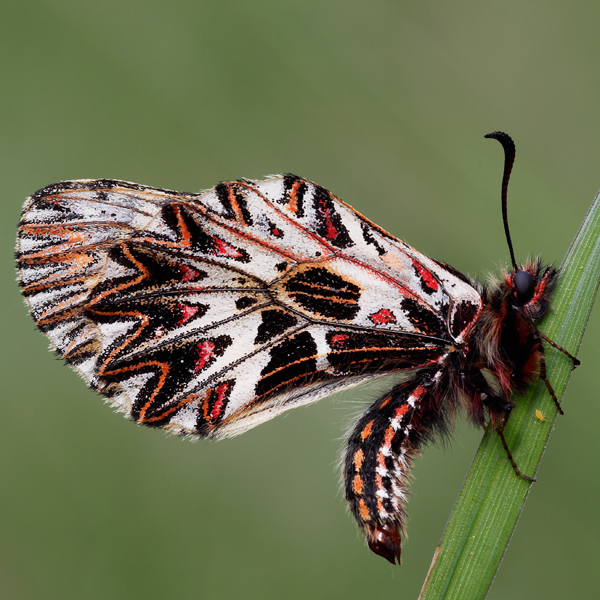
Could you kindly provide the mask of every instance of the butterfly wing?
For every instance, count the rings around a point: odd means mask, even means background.
[[[421,367],[439,361],[449,345],[463,337],[480,312],[481,301],[476,291],[463,279],[375,226],[325,189],[288,174],[258,182],[244,181],[224,183],[202,194],[184,194],[112,180],[88,180],[65,182],[42,189],[27,200],[21,222],[17,247],[21,284],[33,317],[55,347],[92,387],[110,398],[116,406],[137,421],[179,433],[217,436],[234,435],[291,408],[315,401],[333,391],[391,371]]]

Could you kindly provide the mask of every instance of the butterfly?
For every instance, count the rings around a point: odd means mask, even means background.
[[[241,180],[222,183],[199,194],[180,193],[116,180],[69,180],[43,188],[27,199],[19,226],[17,257],[21,289],[37,326],[48,336],[55,350],[96,390],[137,423],[183,435],[212,438],[233,436],[295,407],[312,403],[331,393],[389,373],[406,372],[408,376],[372,404],[351,431],[343,460],[343,484],[348,505],[372,550],[393,563],[400,560],[409,474],[414,456],[424,444],[448,428],[455,411],[463,407],[475,425],[496,427],[516,473],[521,476],[501,432],[512,407],[511,396],[541,377],[547,383],[542,338],[534,322],[546,313],[559,272],[535,259],[522,266],[515,262],[506,216],[506,191],[515,153],[511,137],[498,131],[487,135],[502,142],[506,155],[502,192],[504,221],[513,267],[489,286],[475,282],[443,262],[427,257],[373,223],[324,188],[295,175],[272,176],[263,181]]]

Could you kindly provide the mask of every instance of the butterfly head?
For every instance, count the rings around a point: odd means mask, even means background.
[[[548,309],[550,296],[555,286],[558,272],[553,266],[543,267],[538,259],[528,263],[520,269],[516,269],[505,277],[505,283],[508,287],[513,298],[513,306],[521,310],[532,319],[538,319],[547,313]]]

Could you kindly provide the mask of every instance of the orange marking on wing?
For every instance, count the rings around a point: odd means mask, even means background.
[[[370,436],[372,432],[372,428],[374,420],[371,420],[363,429],[361,432],[361,437],[362,441],[363,441]]]
[[[181,239],[178,245],[181,249],[191,250],[191,235],[189,230],[183,219],[180,208],[177,204],[173,204],[172,207],[175,213],[179,230],[181,235]]]
[[[319,355],[314,356],[304,357],[296,361],[290,362],[278,368],[271,371],[262,378],[264,379],[273,375],[294,365],[301,365],[302,363],[316,359]],[[285,386],[298,379],[305,377],[308,373],[303,373],[286,381],[285,381],[270,389],[267,393],[271,395],[275,389]],[[254,401],[255,402],[259,400],[262,396],[257,396]],[[316,371],[312,374],[315,374],[319,371]]]
[[[282,382],[270,389],[264,394],[260,396],[256,396],[254,400],[246,406],[249,406],[257,403],[264,395],[269,394],[269,395],[273,394],[280,388],[292,385],[297,380],[301,380],[309,374],[303,372],[302,374]],[[308,360],[311,360],[315,357],[308,357],[308,358],[293,362],[288,364],[287,366],[294,364],[299,364]],[[310,375],[318,378],[319,371],[313,371]],[[268,374],[270,375],[287,367],[283,367],[272,372]]]
[[[299,188],[305,183],[302,181],[295,181],[290,191],[289,196],[289,201],[287,206],[288,210],[294,214],[296,214],[298,210],[298,199],[297,195]]]
[[[118,312],[100,311],[88,308],[89,311],[99,315],[104,315],[108,316],[112,315],[127,316],[140,318],[141,322],[140,322],[137,330],[131,335],[127,337],[123,344],[112,350],[108,357],[105,360],[98,368],[98,375],[103,376],[111,373],[111,371],[105,371],[106,368],[115,356],[120,353],[138,337],[149,323],[149,318],[141,312]]]
[[[73,305],[85,300],[88,294],[88,290],[79,294],[75,294],[68,298],[54,305],[49,306],[47,309],[40,314],[39,318],[36,318],[36,323],[39,325],[45,324],[53,322],[57,319],[56,314],[65,311],[58,320],[63,320],[72,315],[77,316],[81,311],[82,307],[80,306],[66,310]]]
[[[169,368],[167,364],[156,361],[149,361],[120,368],[106,373],[102,373],[102,375],[114,375],[127,372],[140,370],[141,368],[149,366],[156,366],[162,371],[158,382],[150,398],[140,412],[139,422],[148,422],[162,418],[177,408],[175,407],[160,416],[149,419],[145,419],[145,414],[148,409],[163,386],[168,374]]]
[[[122,369],[118,369],[110,373],[111,374],[132,370],[137,370],[142,367],[150,365],[161,367],[161,374],[158,382],[151,396],[140,412],[139,422],[143,422],[147,423],[162,420],[169,415],[178,410],[183,406],[192,402],[198,398],[198,394],[192,394],[180,400],[177,404],[162,412],[157,416],[146,418],[145,414],[152,404],[163,386],[169,372],[169,368],[167,364],[156,361],[150,361]]]
[[[335,255],[337,251],[333,249],[326,243],[315,233],[306,228],[276,206],[263,194],[253,185],[242,182],[236,182],[237,187],[244,187],[261,198],[277,214],[283,219],[285,223],[293,229],[301,231],[303,236],[309,238],[321,248],[322,255],[319,261],[311,260],[304,257],[300,257],[300,262],[318,262],[326,259],[330,256]],[[292,260],[297,260],[299,255],[295,253],[290,249],[284,250],[273,243],[242,231],[238,231],[228,226],[226,222],[223,226],[248,240],[255,242]],[[295,206],[294,210],[291,209],[289,203],[285,206],[285,210],[292,212],[297,211],[297,200],[294,200]],[[212,215],[207,215],[207,218],[216,221],[218,220]],[[296,186],[296,191],[298,188],[303,182],[299,182]]]
[[[243,216],[242,210],[236,197],[233,188],[232,184],[227,184],[228,198],[233,211],[235,215],[236,219],[240,226],[247,227],[247,224]]]
[[[71,244],[67,243],[58,245],[54,245],[39,251],[28,253],[19,259],[28,264],[32,264],[37,265],[41,263],[50,262],[59,263],[63,261],[65,256],[77,253],[96,252],[100,249],[114,245],[114,241],[110,242],[96,242],[79,246],[75,251]]]
[[[379,408],[383,408],[388,405],[391,400],[391,396],[388,396],[382,403]]]
[[[24,225],[21,229],[22,235],[41,236],[52,238],[61,238],[67,240],[71,246],[83,242],[88,239],[91,233],[91,228],[87,227],[62,225],[44,225],[33,224],[29,225]]]
[[[63,237],[70,240],[75,231],[80,235],[96,230],[110,230],[116,228],[124,228],[131,229],[130,225],[121,222],[85,221],[73,221],[75,222],[61,224],[33,223],[29,223],[21,225],[20,229],[25,235]]]
[[[59,272],[46,277],[39,281],[27,285],[23,287],[23,294],[31,294],[43,291],[48,288],[55,287],[58,283],[61,287],[65,287],[79,283],[86,283],[87,276],[78,272],[87,267],[85,266],[82,267],[78,265],[69,267],[65,265],[65,268]]]
[[[204,395],[204,400],[202,404],[202,410],[205,421],[210,421],[209,401],[213,392],[214,388],[208,388]]]
[[[332,351],[331,354],[338,354],[344,352],[363,352],[367,351],[369,352],[382,351],[384,350],[388,352],[393,351],[397,352],[403,350],[408,354],[419,350],[423,350],[427,351],[432,349],[427,347],[404,349],[400,347],[374,348],[368,348],[356,349],[345,351]],[[364,363],[371,366],[377,362],[393,360],[389,356],[383,355],[378,357],[372,357],[351,361],[351,365],[358,365]],[[417,368],[421,368],[425,366],[438,363],[440,357],[435,357],[427,361],[415,361],[415,366],[404,367],[402,370],[409,370]]]
[[[189,200],[183,199],[182,203],[191,211],[201,213],[203,219],[211,222],[236,236],[274,252],[295,262],[308,260],[306,256],[294,252],[292,248],[284,250],[275,243],[253,234],[247,230],[240,230],[239,225],[210,212],[201,204],[196,201],[193,205]],[[336,253],[315,234],[301,225],[291,217],[280,210],[253,185],[242,182],[224,182],[228,185],[233,183],[237,188],[244,188],[257,195],[292,228],[301,231],[303,235],[311,239],[320,246],[323,255],[322,260]],[[139,241],[147,241],[153,244],[177,249],[177,245],[171,242],[161,241],[151,238],[145,238]],[[307,262],[315,262],[311,260]]]
[[[83,350],[77,347],[86,342],[85,346],[90,346],[93,348],[95,345],[99,350],[100,344],[95,340],[88,339],[89,332],[84,329],[83,331],[79,332],[75,338],[71,340],[63,353],[65,357],[75,356]]]
[[[163,412],[159,415],[154,417],[149,418],[139,419],[140,422],[148,423],[163,420],[163,419],[179,409],[182,406],[191,401],[186,399],[181,401],[176,405]]]
[[[339,350],[332,351],[332,353],[340,354],[341,353],[358,353],[367,351],[369,352],[382,351],[380,352],[398,351],[402,350],[407,352],[420,351],[431,351],[433,347],[424,346],[405,348],[401,346],[387,346],[385,347],[369,346],[368,347]],[[419,362],[419,367],[425,364],[430,364],[428,363],[423,363]],[[432,362],[437,362],[438,358],[432,360]],[[356,361],[360,363],[365,361]],[[364,359],[369,361],[372,359]]]
[[[151,237],[136,238],[135,241],[139,243],[147,243],[156,247],[177,250],[191,251],[191,237],[188,232],[184,240],[182,237],[183,242],[172,242],[163,240],[159,240]],[[212,235],[212,240],[215,244],[216,248],[216,253],[206,253],[207,256],[222,256],[228,258],[239,258],[243,255],[229,243],[218,237]],[[232,230],[232,233],[245,237],[235,230]],[[203,258],[203,262],[211,262]]]
[[[62,321],[71,317],[75,317],[79,316],[81,311],[81,307],[77,307],[66,310],[61,314],[57,316],[56,314],[51,314],[55,307],[51,307],[50,309],[41,313],[40,317],[35,319],[36,325],[45,325],[53,323]],[[83,299],[87,294],[87,292],[76,297],[76,299],[79,298]]]
[[[65,243],[53,243],[47,247],[34,252],[24,252],[21,259],[26,259],[30,265],[34,259],[51,260],[53,256],[64,254],[71,254],[80,253],[87,249],[95,250],[102,247],[114,245],[115,240],[105,240],[89,243],[92,238],[92,230],[90,226],[80,227],[76,231],[69,231],[66,226],[43,226],[48,230],[44,232],[40,226],[30,225],[23,225],[20,229],[20,236],[23,237],[32,235],[48,237],[50,242],[52,237],[64,238]],[[109,226],[97,226],[98,229],[112,230],[117,229],[125,229],[131,232],[131,227],[120,223],[116,223]],[[61,259],[52,259],[57,263]],[[34,231],[37,226],[40,231]],[[78,246],[74,251],[73,246]]]
[[[354,299],[341,298],[337,296],[329,295],[311,294],[300,292],[294,292],[295,297],[301,295],[310,297],[312,299],[325,299],[337,303],[341,305],[347,305],[358,304],[358,301]]]
[[[227,422],[235,421],[245,414],[251,411],[256,405],[261,403],[264,396],[276,395],[278,392],[277,390],[283,387],[292,386],[296,380],[301,380],[308,375],[317,379],[319,379],[319,374],[323,372],[320,370],[316,370],[309,373],[302,373],[297,376],[282,382],[260,395],[255,396],[254,399],[248,402],[227,417]],[[292,365],[299,365],[307,361],[313,360],[319,356],[306,357],[296,361],[287,364],[272,371],[267,375],[263,379],[291,366]]]
[[[206,422],[211,420],[210,406],[209,402],[215,388],[208,388],[204,395],[204,400],[202,403],[202,413]]]
[[[136,332],[129,336],[122,345],[113,350],[98,369],[98,374],[101,376],[105,375],[105,369],[112,359],[137,338],[150,321],[146,315],[137,311],[126,312],[118,311],[102,311],[92,308],[93,305],[98,303],[105,298],[140,282],[148,275],[148,270],[138,261],[133,256],[129,251],[125,244],[121,244],[122,252],[142,271],[138,277],[107,290],[95,297],[87,306],[87,310],[101,315],[111,315],[130,316],[140,318],[141,321]]]
[[[381,260],[387,265],[398,270],[398,271],[402,271],[405,269],[405,265],[402,262],[394,252],[387,252],[381,256]]]
[[[154,400],[164,385],[169,373],[169,365],[156,361],[152,361],[148,364],[154,365],[160,368],[160,376],[152,394],[140,412],[140,422],[148,421],[147,422],[158,420],[156,416],[149,419],[146,419],[146,412],[150,407],[154,401]],[[172,410],[166,413],[166,414],[170,414],[175,408],[172,409]],[[144,364],[136,365],[137,366],[145,366]],[[166,415],[164,414],[161,417]]]
[[[142,421],[141,419],[139,420],[146,423],[153,422],[162,420],[174,412],[178,410],[183,406],[195,400],[197,396],[189,396],[177,403],[177,404],[162,412],[158,415],[154,417],[146,418]]]
[[[114,241],[90,244],[80,247],[75,250],[69,245],[63,245],[58,251],[56,246],[31,254],[23,254],[18,261],[30,265],[39,265],[47,263],[78,262],[80,256],[93,256],[99,254],[101,250],[114,246]]]
[[[125,282],[113,288],[106,290],[94,298],[90,303],[90,305],[97,304],[109,296],[135,285],[139,283],[149,275],[149,271],[142,263],[135,259],[127,247],[125,243],[121,243],[120,245],[123,252],[132,263],[139,269],[140,273],[136,278]]]

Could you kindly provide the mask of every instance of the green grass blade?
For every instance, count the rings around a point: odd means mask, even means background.
[[[532,484],[516,476],[507,458],[498,435],[490,429],[483,437],[434,558],[419,598],[423,600],[455,599],[472,600],[485,598],[517,523]],[[595,199],[564,259],[557,288],[553,295],[550,314],[540,322],[540,331],[573,354],[578,351],[600,281],[600,192]],[[539,382],[527,393],[514,399],[515,406],[505,430],[505,435],[519,469],[525,474],[535,476],[558,412],[543,383]],[[562,399],[571,371],[571,360],[560,352],[546,346],[548,376],[558,398]]]

